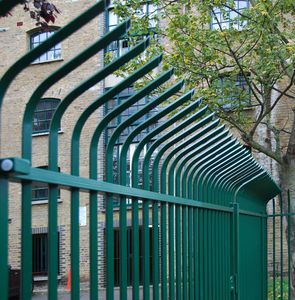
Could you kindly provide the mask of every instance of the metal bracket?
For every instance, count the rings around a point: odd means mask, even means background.
[[[236,275],[231,275],[230,278],[230,291],[235,294],[237,293],[237,275],[235,274]]]
[[[30,172],[31,164],[29,160],[24,159],[16,157],[8,157],[10,158],[6,158],[0,159],[0,174],[8,175],[15,174],[29,174]]]

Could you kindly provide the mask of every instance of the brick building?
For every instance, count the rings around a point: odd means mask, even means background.
[[[3,104],[1,126],[1,157],[10,156],[20,156],[22,119],[26,105],[32,93],[47,76],[74,57],[100,37],[104,31],[104,15],[100,15],[63,42],[53,48],[34,62],[18,76],[8,90]],[[1,53],[2,57],[0,65],[0,76],[20,57],[46,39],[58,28],[64,25],[94,4],[94,1],[85,1],[55,1],[56,5],[62,12],[57,18],[54,26],[50,26],[49,30],[42,32],[21,6],[17,6],[11,11],[12,16],[0,19]],[[48,132],[50,120],[55,109],[61,100],[71,91],[100,68],[103,63],[103,51],[92,57],[63,79],[47,90],[37,107],[34,114],[32,143],[33,166],[44,168],[48,167]],[[45,280],[47,276],[48,187],[43,185],[33,186],[32,203],[33,271],[35,280]],[[61,122],[58,136],[59,142],[59,158],[58,165],[61,172],[70,173],[70,152],[71,138],[73,127],[81,113],[101,92],[104,84],[100,82],[91,88],[75,101],[71,108],[67,110]],[[61,279],[66,279],[70,266],[70,191],[60,190],[58,209],[59,263],[59,274]],[[17,184],[11,186],[10,194],[13,195],[9,203],[9,261],[13,268],[20,268],[20,252],[21,209],[20,188]],[[87,218],[89,203],[87,195],[81,193],[80,210],[80,232],[81,240],[80,261],[81,279],[87,279],[89,270],[88,260],[88,236],[89,226]],[[88,169],[89,161],[88,154],[91,135],[98,121],[102,116],[103,110],[99,108],[89,119],[82,133],[82,141],[80,147],[80,172],[82,176],[88,177]],[[103,240],[103,225],[99,229],[99,257],[103,258],[104,245]],[[100,145],[99,177],[103,175],[103,141]],[[103,215],[99,213],[100,224],[103,224]],[[98,267],[103,269],[103,259]]]

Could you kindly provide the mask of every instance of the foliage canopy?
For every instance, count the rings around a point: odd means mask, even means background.
[[[123,18],[130,17],[132,21],[132,27],[129,33],[129,38],[132,44],[143,35],[153,34],[152,45],[141,63],[156,53],[165,51],[165,67],[174,66],[176,75],[186,79],[187,88],[196,88],[197,96],[201,96],[220,117],[228,122],[239,131],[243,140],[252,147],[281,163],[285,155],[281,142],[282,136],[287,135],[289,140],[292,132],[281,125],[276,125],[272,120],[272,115],[278,103],[287,99],[295,99],[295,95],[293,90],[295,73],[295,52],[294,35],[295,5],[293,0],[285,0],[275,1],[267,0],[247,1],[205,0],[201,1],[193,0],[180,1],[170,0],[154,0],[149,2],[154,3],[156,12],[147,16],[141,11],[142,1],[138,0],[114,1],[116,14]],[[272,144],[266,143],[257,137],[257,127],[263,127],[269,134]],[[126,72],[136,68],[139,62],[137,61],[126,67]],[[153,28],[148,28],[152,18],[157,25]],[[244,81],[243,85],[237,84],[238,78]],[[247,100],[251,95],[251,103]]]

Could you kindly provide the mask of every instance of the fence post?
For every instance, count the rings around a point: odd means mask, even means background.
[[[8,298],[8,179],[1,175],[0,180],[0,242],[1,240],[0,247],[0,284],[1,296],[4,300]]]
[[[233,295],[232,299],[237,300],[239,300],[239,269],[239,204],[235,201],[232,205],[233,209],[232,230],[232,275],[230,279],[231,281],[231,287]]]

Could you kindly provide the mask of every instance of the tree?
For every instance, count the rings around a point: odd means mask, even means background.
[[[1,11],[0,15],[1,17],[2,13],[6,16],[12,15],[10,9],[17,4],[23,5],[24,11],[29,13],[30,17],[36,21],[36,26],[40,26],[44,28],[48,28],[48,23],[54,23],[56,18],[57,14],[60,14],[60,11],[53,3],[46,0],[26,0],[12,1],[9,4],[7,0],[3,0],[0,4]]]
[[[272,159],[279,169],[279,177],[285,203],[282,207],[287,208],[285,194],[288,189],[295,195],[295,119],[293,115],[293,126],[286,127],[287,121],[282,124],[275,121],[275,114],[278,106],[290,101],[292,110],[295,114],[295,92],[294,88],[295,72],[295,46],[294,41],[295,5],[293,0],[250,0],[250,6],[242,7],[247,1],[242,1],[237,5],[238,1],[228,0],[179,0],[155,0],[150,1],[157,6],[158,15],[153,14],[151,18],[157,18],[160,25],[156,29],[157,39],[165,40],[166,63],[175,67],[175,74],[185,78],[188,88],[196,87],[196,91],[209,104],[211,109],[222,119],[238,130],[243,141],[248,145]],[[115,7],[115,12],[122,17],[130,16],[133,21],[133,29],[131,29],[129,38],[134,39],[135,35],[148,34],[149,20],[150,16],[140,14],[141,0],[127,0],[123,3],[117,0]],[[295,217],[291,217],[290,225],[291,239],[292,299],[295,299]],[[155,39],[151,49],[152,53],[163,49]],[[295,212],[295,199],[291,203],[291,211]],[[264,136],[259,135],[258,131],[264,131]],[[251,94],[251,103],[247,100]],[[133,69],[131,64],[127,69]]]

